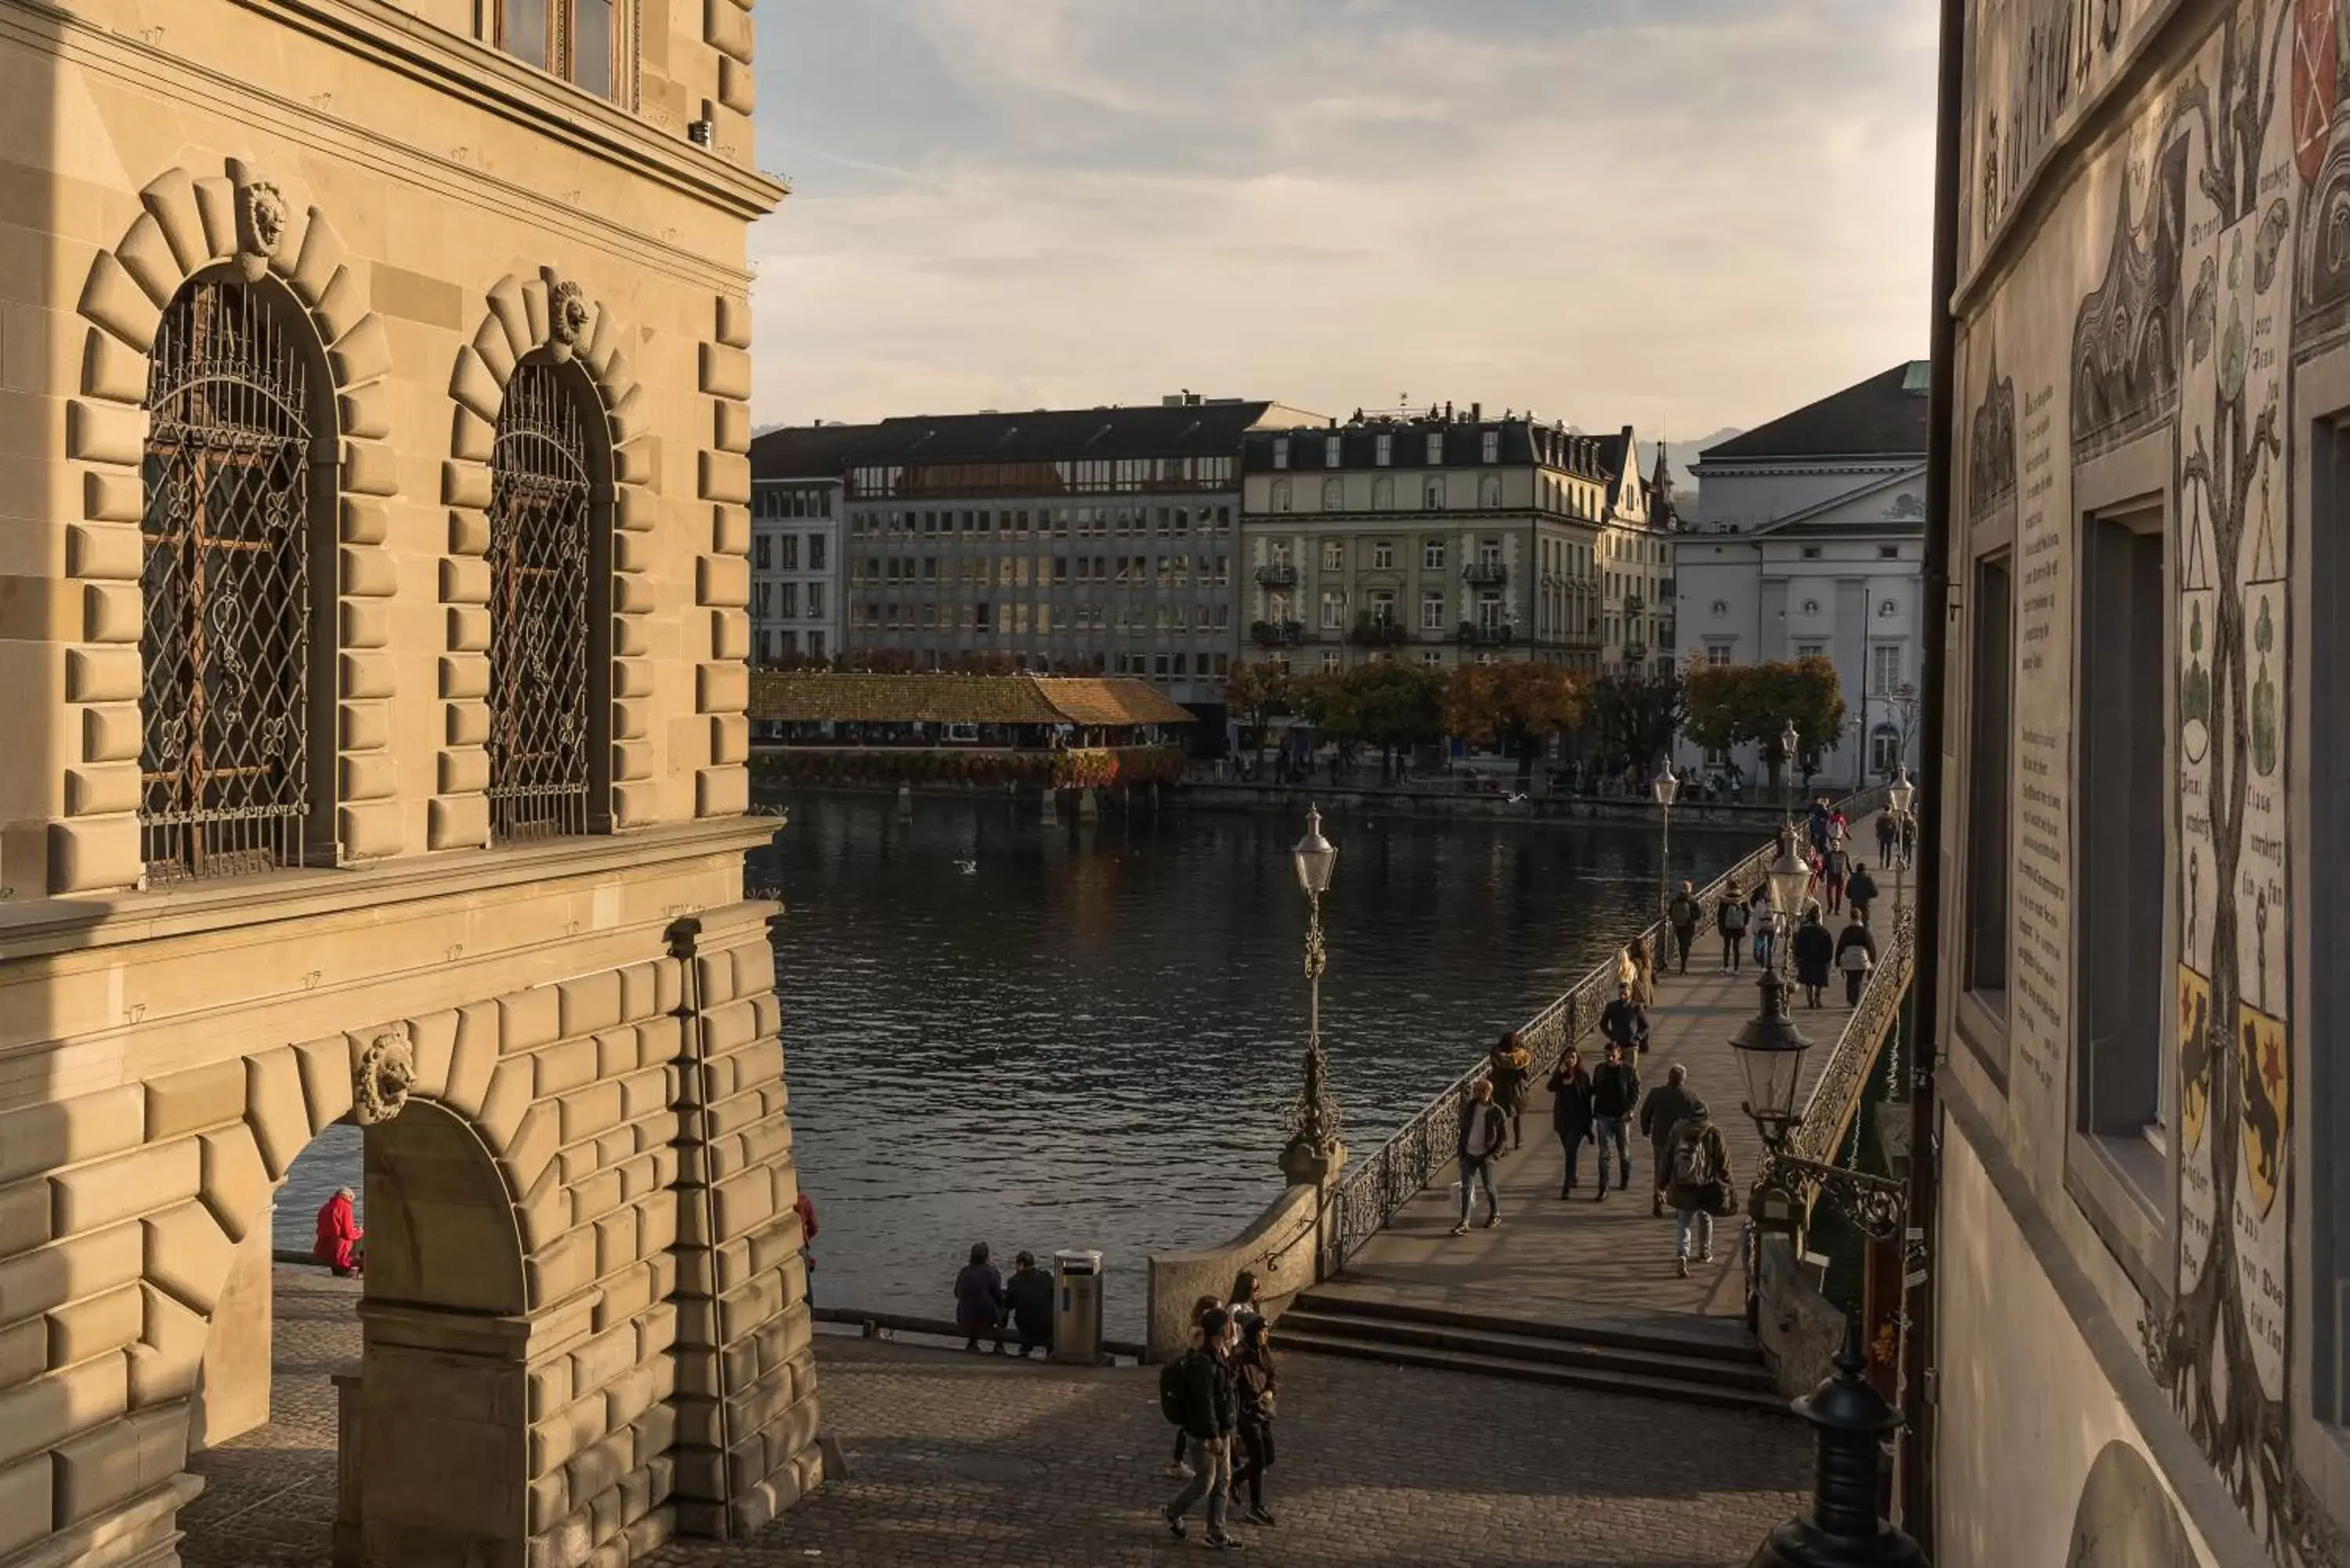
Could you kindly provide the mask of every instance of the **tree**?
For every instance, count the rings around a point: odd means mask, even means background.
[[[1394,774],[1397,750],[1440,740],[1444,732],[1447,681],[1442,672],[1426,666],[1392,659],[1379,659],[1353,670],[1356,722],[1364,740],[1381,748],[1383,783]]]
[[[1227,707],[1241,716],[1255,733],[1259,763],[1261,768],[1267,728],[1273,718],[1292,712],[1296,701],[1296,684],[1287,670],[1269,661],[1235,663],[1229,669],[1223,692]]]
[[[1528,662],[1463,665],[1455,670],[1448,686],[1444,706],[1445,723],[1450,732],[1468,740],[1496,742],[1517,759],[1520,789],[1528,787],[1539,747],[1551,734],[1580,723],[1588,706],[1583,682],[1556,666]]]
[[[1605,763],[1612,769],[1628,762],[1644,766],[1670,753],[1683,724],[1685,705],[1684,681],[1679,670],[1669,670],[1661,673],[1629,670],[1603,674],[1590,689],[1590,706]]]
[[[1792,722],[1803,743],[1803,755],[1813,759],[1840,744],[1846,710],[1836,670],[1827,659],[1814,657],[1795,661],[1737,665],[1705,665],[1692,659],[1687,678],[1683,732],[1706,749],[1722,751],[1749,742],[1762,747],[1770,767],[1773,787],[1780,787],[1781,771],[1791,760],[1779,753],[1779,735]]]

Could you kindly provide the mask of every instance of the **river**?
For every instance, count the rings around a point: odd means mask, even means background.
[[[1306,1007],[1301,961],[1305,906],[1288,856],[1303,820],[1212,810],[1045,825],[996,799],[921,799],[907,823],[886,795],[797,793],[775,847],[752,857],[751,879],[778,885],[786,908],[775,934],[796,1161],[820,1217],[815,1289],[819,1303],[950,1316],[951,1279],[973,1241],[986,1240],[1007,1273],[1014,1251],[1087,1246],[1106,1254],[1107,1329],[1116,1337],[1140,1338],[1147,1255],[1228,1239],[1277,1194],[1284,1111],[1298,1081]],[[1324,914],[1328,952],[1322,1008],[1331,1084],[1353,1148],[1367,1153],[1492,1040],[1549,1002],[1649,916],[1659,886],[1657,834],[1618,827],[1330,818],[1324,826],[1340,851]],[[338,1127],[298,1162],[277,1213],[278,1245],[307,1248],[313,1210],[338,1180],[356,1181],[358,1134]],[[1750,846],[1743,836],[1675,835],[1674,875],[1704,881]]]

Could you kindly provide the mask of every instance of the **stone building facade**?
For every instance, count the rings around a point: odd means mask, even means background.
[[[1379,658],[1409,658],[1441,670],[1476,659],[1536,659],[1588,673],[1652,658],[1652,640],[1669,635],[1648,587],[1666,572],[1630,428],[1613,438],[1595,438],[1516,416],[1489,420],[1477,406],[1411,418],[1369,418],[1253,431],[1247,441],[1243,514],[1243,597],[1251,657],[1283,659],[1298,670],[1334,670]]]
[[[276,1183],[324,1125],[364,1124],[370,1262],[363,1307],[361,1545],[368,1562],[422,1564],[625,1563],[677,1532],[723,1533],[759,1523],[817,1482],[815,1394],[765,906],[743,901],[741,855],[773,826],[746,823],[749,356],[745,226],[783,193],[750,165],[751,13],[741,0],[438,0],[320,7],[273,0],[69,0],[0,8],[0,676],[14,698],[0,805],[0,1565],[170,1563],[178,1508],[199,1490],[185,1455],[266,1413],[269,1213]]]
[[[2337,1566],[2350,1551],[2350,1057],[2345,1048],[2344,898],[2324,872],[2343,850],[2350,516],[2350,268],[2340,238],[2350,199],[2350,12],[2336,0],[2119,0],[2101,5],[1989,0],[1969,6],[1954,306],[1959,318],[1947,743],[1927,783],[1942,799],[1940,1215],[1933,1276],[1936,1563]]]
[[[845,566],[842,549],[845,483],[844,462],[847,453],[873,427],[827,424],[763,432],[753,442],[751,639],[753,664],[773,666],[824,660],[843,653]]]
[[[1819,768],[1824,782],[1884,783],[1899,765],[1916,769],[1923,575],[1929,364],[1915,360],[1891,369],[1704,451],[1695,469],[1700,483],[1698,515],[1675,543],[1672,571],[1689,653],[1712,664],[1742,664],[1819,657],[1832,661],[1840,676],[1848,729]],[[1734,760],[1756,776],[1766,769],[1757,747],[1742,747]],[[1681,760],[1691,765],[1733,760],[1684,745]]]

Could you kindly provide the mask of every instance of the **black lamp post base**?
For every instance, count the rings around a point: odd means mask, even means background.
[[[1747,1568],[1929,1568],[1929,1560],[1918,1543],[1906,1533],[1883,1524],[1872,1538],[1824,1532],[1808,1520],[1792,1520],[1780,1524],[1750,1561]]]

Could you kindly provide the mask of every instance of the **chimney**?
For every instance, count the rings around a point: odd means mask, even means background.
[[[1482,422],[1482,402],[1472,401],[1471,408],[1471,419],[1472,422]]]

